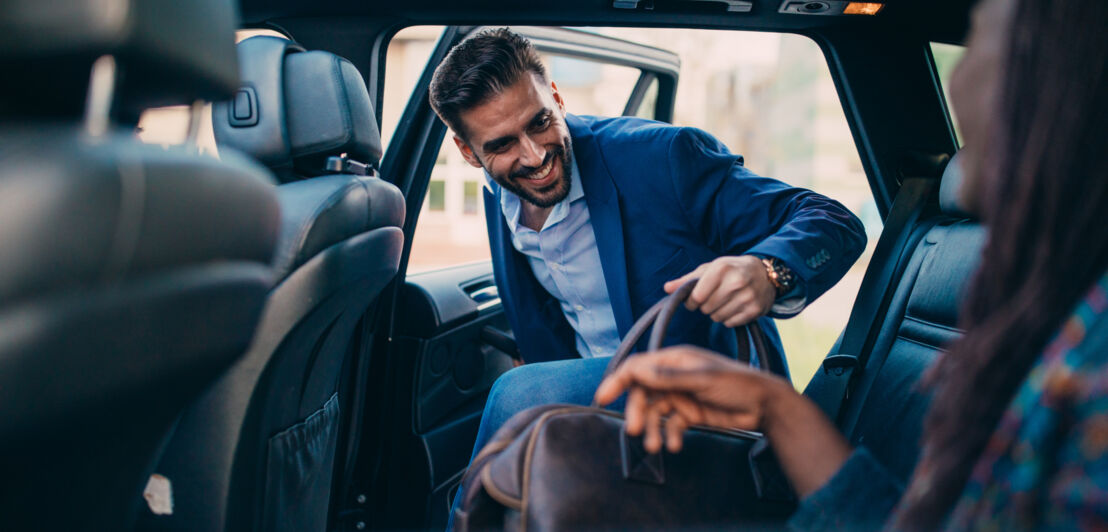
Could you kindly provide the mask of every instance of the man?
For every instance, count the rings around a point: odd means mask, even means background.
[[[454,141],[468,163],[486,171],[489,183],[485,205],[495,276],[500,295],[526,365],[504,374],[491,391],[478,437],[477,450],[509,416],[528,407],[551,402],[589,404],[609,357],[637,316],[688,279],[700,278],[687,306],[694,312],[674,318],[668,343],[689,343],[734,354],[736,337],[725,329],[758,320],[779,355],[784,354],[771,317],[792,317],[841,278],[866,245],[862,224],[840,204],[817,194],[753,174],[717,140],[703,131],[632,118],[605,119],[570,115],[529,41],[505,29],[484,31],[456,46],[436,71],[430,87],[431,106],[454,132]]]

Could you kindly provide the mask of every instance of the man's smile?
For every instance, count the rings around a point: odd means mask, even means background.
[[[546,161],[542,166],[530,173],[518,177],[518,179],[528,182],[529,186],[542,187],[548,185],[558,177],[553,171],[556,157],[548,156]]]

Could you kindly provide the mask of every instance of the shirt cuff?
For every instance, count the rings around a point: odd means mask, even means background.
[[[770,315],[775,318],[788,318],[799,314],[806,306],[808,302],[803,280],[797,278],[795,285],[790,291],[777,298],[774,303],[770,308]]]
[[[801,500],[797,510],[787,523],[789,530],[800,531],[847,530],[858,531],[881,530],[903,493],[904,486],[863,447],[858,447],[833,477],[822,487]]]
[[[804,280],[799,277],[791,266],[787,266],[792,270],[795,277],[795,283],[793,288],[788,292],[776,298],[769,310],[769,316],[773,318],[790,318],[800,313],[806,306],[808,302]],[[750,254],[761,259],[773,259],[782,260],[778,258],[758,253]]]

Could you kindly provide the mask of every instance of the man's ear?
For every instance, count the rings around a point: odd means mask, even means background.
[[[482,164],[467,142],[457,135],[453,135],[453,140],[467,163],[476,168],[483,168]]]
[[[565,102],[559,91],[555,82],[551,81],[551,88],[554,101],[556,102],[563,117],[566,113]]]

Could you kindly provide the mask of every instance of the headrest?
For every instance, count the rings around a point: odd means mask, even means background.
[[[950,160],[945,168],[940,185],[939,199],[941,208],[944,213],[956,216],[971,218],[975,216],[965,206],[961,193],[964,176],[960,162],[960,157],[957,152]]]
[[[233,0],[4,0],[0,27],[0,62],[11,68],[5,76],[23,86],[75,81],[87,87],[90,65],[99,56],[110,55],[115,58],[119,75],[117,100],[132,109],[188,103],[201,99],[222,99],[231,94],[238,84],[238,64],[233,49],[238,17]],[[84,97],[83,89],[72,93]]]
[[[232,261],[270,263],[281,222],[278,199],[267,171],[249,157],[231,153],[221,159],[199,157],[183,147],[166,148],[135,142],[131,133],[119,132],[92,139],[76,126],[8,127],[0,132],[0,146],[4,146],[0,167],[0,249],[13,250],[3,256],[0,271],[0,296],[6,303],[32,294],[65,288],[98,286],[178,267]]]
[[[327,157],[345,154],[351,160],[377,167],[382,153],[381,141],[371,101],[362,76],[350,62],[331,53],[320,51],[305,52],[299,45],[278,37],[258,36],[242,41],[238,46],[243,85],[231,100],[213,105],[213,123],[217,144],[245,151],[273,170],[283,182],[334,172],[327,170]]]

